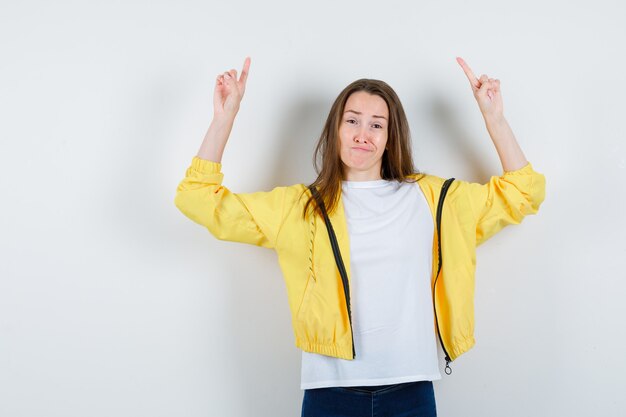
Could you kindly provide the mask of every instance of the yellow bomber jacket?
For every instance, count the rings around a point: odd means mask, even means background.
[[[276,250],[285,281],[296,346],[302,350],[350,360],[355,358],[351,321],[348,313],[349,289],[346,297],[324,220],[316,214],[303,221],[302,211],[310,192],[304,184],[276,187],[270,191],[235,194],[222,184],[221,164],[194,156],[184,178],[178,185],[174,201],[179,210],[193,221],[207,228],[217,239],[251,244]],[[474,299],[476,248],[508,224],[519,224],[527,214],[536,214],[545,197],[545,177],[529,163],[522,168],[491,177],[488,183],[484,184],[456,180],[451,183],[444,201],[441,224],[442,265],[438,275],[438,245],[436,222],[433,243],[432,287],[435,313],[434,325],[449,363],[474,346]],[[350,283],[350,263],[349,238],[342,201],[339,197],[337,209],[329,215]],[[435,223],[438,199],[445,179],[434,175],[426,174],[417,181],[425,196]]]

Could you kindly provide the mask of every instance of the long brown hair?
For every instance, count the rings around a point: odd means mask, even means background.
[[[315,149],[313,157],[313,165],[319,177],[308,187],[315,187],[323,201],[329,215],[336,209],[343,179],[343,168],[340,154],[339,129],[346,103],[351,94],[361,91],[377,95],[384,99],[389,109],[389,115],[387,148],[384,152],[382,158],[381,175],[382,179],[404,182],[415,182],[425,174],[416,170],[413,163],[410,132],[407,119],[402,105],[395,91],[386,83],[380,80],[363,78],[355,81],[345,87],[335,100],[331,108],[324,127]],[[321,215],[321,211],[311,196],[306,202],[303,212],[304,219],[313,207]],[[419,176],[414,179],[409,178],[415,174]],[[320,159],[322,163],[321,170],[318,165]]]

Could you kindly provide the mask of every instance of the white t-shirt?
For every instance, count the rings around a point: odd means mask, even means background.
[[[367,181],[342,181],[342,197],[349,232],[351,277],[350,284],[352,322],[356,357],[351,361],[330,356],[302,351],[301,389],[341,386],[360,386],[383,385],[415,381],[440,379],[431,288],[432,258],[434,223],[427,201],[417,183],[402,183],[382,179]]]

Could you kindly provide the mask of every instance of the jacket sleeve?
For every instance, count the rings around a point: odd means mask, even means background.
[[[500,176],[492,176],[487,184],[483,184],[460,181],[460,187],[464,187],[469,196],[470,203],[476,225],[476,246],[480,245],[506,226],[520,223],[526,215],[537,213],[541,204],[545,198],[545,176],[534,170],[530,162],[523,167],[514,171],[506,171]]]
[[[177,208],[186,216],[195,222],[207,228],[217,239],[251,244],[268,248],[275,248],[277,236],[282,222],[286,187],[277,187],[270,191],[264,191],[249,193],[233,193],[226,187],[222,185],[223,177],[221,170],[221,163],[202,159],[194,156],[184,178],[178,185],[174,201]]]

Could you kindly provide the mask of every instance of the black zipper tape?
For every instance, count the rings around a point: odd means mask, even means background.
[[[436,325],[437,323],[437,330],[439,338],[445,357],[446,363],[445,372],[448,376],[453,372],[449,365],[451,361],[447,350],[442,339],[439,327],[439,322],[437,317],[436,304],[436,285],[440,272],[442,264],[441,235],[441,220],[443,207],[443,203],[449,187],[455,178],[449,178],[443,184],[439,199],[437,210],[437,217],[436,221],[437,225],[438,247],[438,268],[433,285],[433,303]]]

